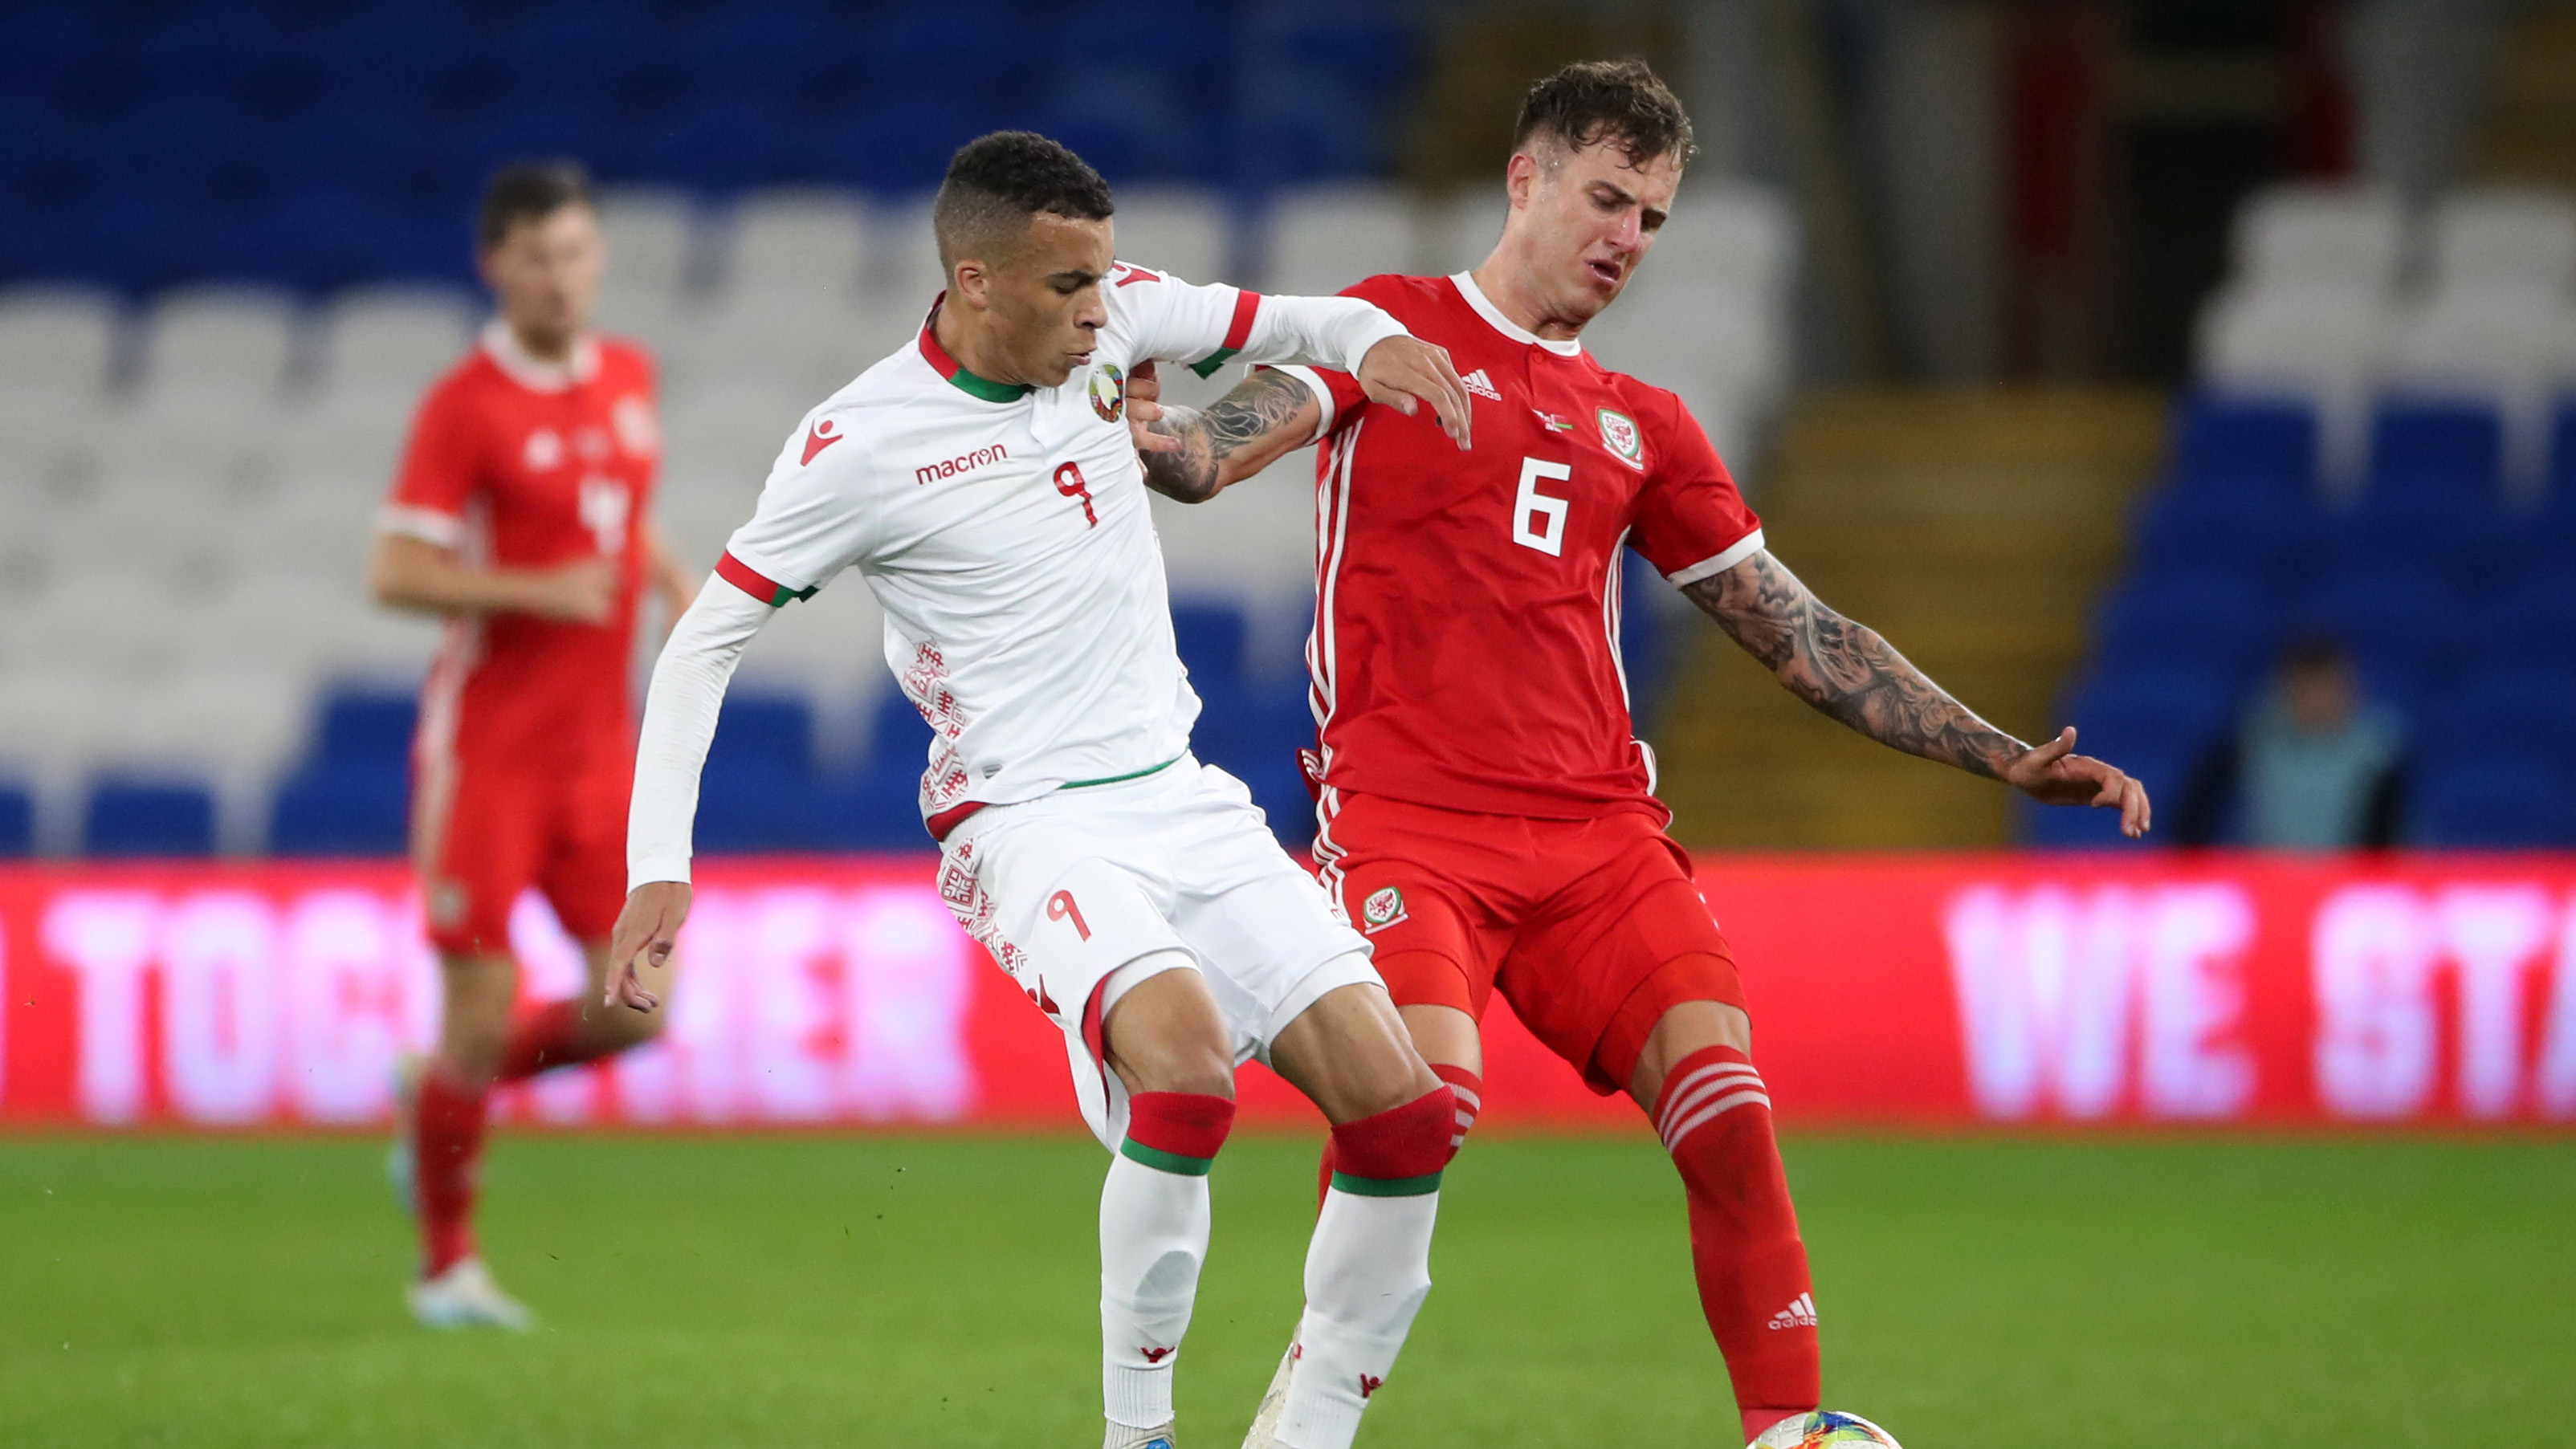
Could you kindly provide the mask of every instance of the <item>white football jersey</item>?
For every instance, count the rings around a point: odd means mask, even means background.
[[[1348,299],[1267,298],[1225,286],[1197,286],[1121,262],[1102,283],[1107,315],[1090,362],[1054,389],[1000,384],[970,374],[938,344],[931,325],[810,413],[775,461],[753,518],[732,536],[719,574],[781,607],[855,567],[883,608],[885,661],[935,733],[919,801],[927,818],[972,805],[1022,803],[1063,787],[1124,779],[1159,768],[1185,753],[1199,704],[1175,652],[1163,565],[1125,412],[1127,374],[1143,360],[1190,363],[1206,371],[1239,354],[1247,362],[1318,356],[1354,368],[1370,346],[1405,329],[1373,306]]]

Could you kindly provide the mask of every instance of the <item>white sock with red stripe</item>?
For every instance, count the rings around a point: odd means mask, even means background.
[[[1411,1103],[1332,1128],[1336,1169],[1310,1243],[1304,1278],[1307,1303],[1291,1353],[1295,1360],[1275,1439],[1283,1449],[1349,1449],[1367,1403],[1386,1378],[1432,1285],[1427,1265],[1442,1172],[1454,1151],[1457,1111],[1453,1089],[1445,1085]]]
[[[1099,1216],[1104,1416],[1113,1423],[1140,1429],[1160,1428],[1173,1420],[1173,1367],[1188,1326],[1209,1241],[1211,1217],[1207,1173],[1230,1128],[1235,1106],[1226,1098],[1188,1093],[1142,1092],[1130,1100],[1128,1131],[1104,1183]]]
[[[1653,1112],[1654,1125],[1686,1184],[1694,1270],[1705,1316],[1724,1356],[1748,1441],[1783,1417],[1817,1408],[1820,1397],[1820,1356],[1811,1279],[1774,1136],[1768,1092],[1746,1054],[1727,1047],[1706,1047],[1672,1068]]]

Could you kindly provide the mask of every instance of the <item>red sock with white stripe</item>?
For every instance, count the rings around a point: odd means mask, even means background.
[[[580,1001],[565,999],[540,1005],[515,1019],[506,1035],[498,1075],[500,1083],[518,1082],[546,1071],[586,1063],[611,1053],[609,1048],[588,1041],[583,1030]]]
[[[1332,1128],[1337,1167],[1316,1224],[1305,1266],[1306,1305],[1292,1350],[1294,1362],[1275,1438],[1282,1449],[1349,1449],[1368,1400],[1387,1377],[1431,1285],[1427,1261],[1443,1168],[1454,1154],[1458,1111],[1453,1088],[1445,1084],[1410,1103]]]
[[[462,1259],[473,1256],[476,1248],[471,1220],[486,1124],[487,1091],[459,1085],[439,1062],[433,1061],[417,1085],[413,1111],[413,1137],[415,1205],[423,1241],[422,1279],[435,1278]]]
[[[1820,1357],[1810,1274],[1775,1139],[1769,1097],[1746,1054],[1720,1045],[1695,1052],[1670,1071],[1652,1116],[1686,1186],[1695,1276],[1707,1320],[1726,1361],[1747,1442],[1782,1418],[1815,1409],[1821,1400]]]
[[[1188,1326],[1211,1231],[1207,1174],[1230,1129],[1235,1109],[1231,1100],[1213,1095],[1142,1091],[1130,1099],[1128,1130],[1104,1182],[1099,1216],[1104,1415],[1110,1422],[1137,1429],[1157,1429],[1173,1420],[1172,1376],[1176,1356]]]

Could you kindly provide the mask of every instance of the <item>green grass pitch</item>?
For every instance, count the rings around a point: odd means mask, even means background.
[[[349,1139],[0,1140],[0,1445],[38,1446],[1069,1446],[1097,1444],[1093,1208],[1103,1158],[1087,1140],[1001,1137],[679,1138],[518,1135],[498,1141],[487,1168],[487,1255],[544,1319],[533,1336],[435,1336],[412,1329],[397,1304],[409,1241],[381,1186],[376,1145]],[[1787,1145],[1823,1306],[1829,1402],[1877,1417],[1915,1448],[2576,1443],[2576,1141],[1803,1138]],[[1360,1442],[1378,1446],[1733,1448],[1730,1398],[1689,1289],[1677,1186],[1643,1131],[1632,1139],[1480,1138],[1450,1174],[1430,1306]],[[1231,1144],[1216,1173],[1217,1237],[1180,1388],[1184,1446],[1232,1449],[1290,1327],[1311,1189],[1312,1143],[1254,1136]]]

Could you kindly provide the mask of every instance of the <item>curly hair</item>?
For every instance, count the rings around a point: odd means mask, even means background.
[[[1691,124],[1678,97],[1641,59],[1573,62],[1536,83],[1526,95],[1514,134],[1514,150],[1526,149],[1534,137],[1546,136],[1572,150],[1607,140],[1634,166],[1667,155],[1686,165],[1696,151]]]
[[[943,267],[951,268],[967,256],[997,263],[1015,246],[1030,217],[1044,213],[1080,220],[1107,219],[1115,210],[1109,186],[1095,169],[1062,144],[1026,130],[988,133],[957,150],[934,202],[933,221]]]

